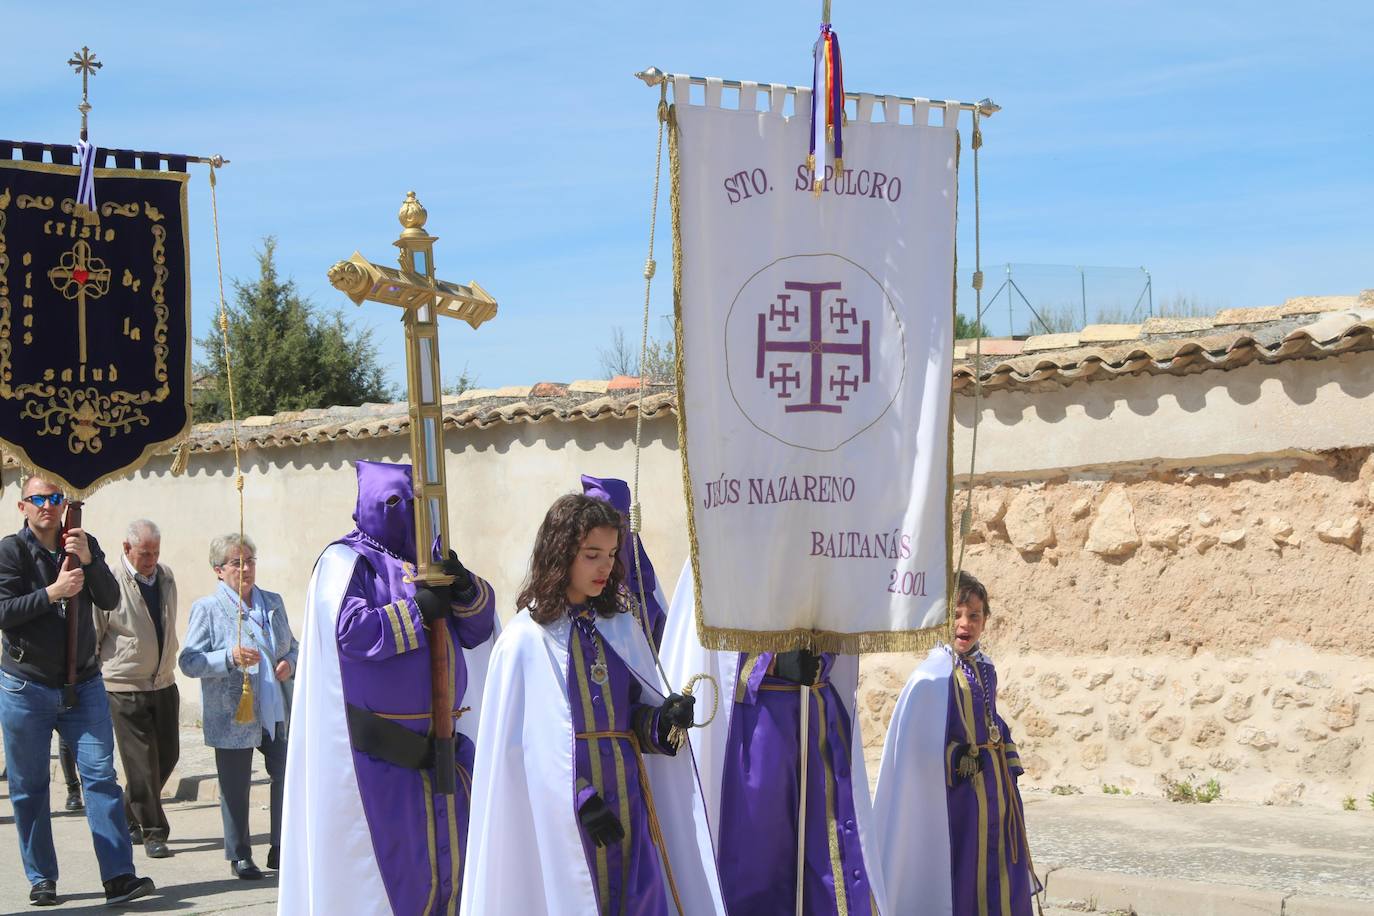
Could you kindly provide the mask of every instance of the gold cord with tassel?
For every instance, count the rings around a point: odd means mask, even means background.
[[[244,558],[244,502],[243,498],[244,480],[241,466],[240,449],[232,373],[231,351],[228,332],[229,324],[224,288],[216,193],[216,164],[212,161],[209,174],[220,303],[219,326],[222,338],[225,363],[226,388],[228,393],[233,448],[235,463],[235,483],[238,493],[240,563]],[[252,676],[244,670],[242,689],[234,718],[235,724],[250,724],[256,720]],[[247,612],[241,594],[235,589],[239,605],[235,648],[243,648],[243,619]],[[258,664],[263,664],[261,657]]]

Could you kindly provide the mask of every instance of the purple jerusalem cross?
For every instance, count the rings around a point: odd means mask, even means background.
[[[810,359],[809,384],[809,402],[784,406],[785,412],[815,412],[842,413],[843,405],[823,403],[823,360],[826,355],[861,356],[861,375],[849,376],[849,366],[842,364],[840,376],[831,379],[830,389],[839,389],[838,401],[849,401],[849,393],[857,390],[860,384],[870,382],[870,321],[861,322],[862,343],[841,343],[824,339],[822,324],[822,297],[825,292],[841,290],[841,282],[812,283],[788,281],[783,286],[790,291],[806,291],[809,295],[809,338],[801,341],[770,341],[767,337],[767,324],[770,318],[779,317],[771,307],[769,314],[759,313],[756,370],[756,379],[765,378],[766,353],[805,353]],[[843,309],[848,300],[838,299],[839,310],[831,308],[830,319],[840,323],[839,333],[848,333],[846,322],[856,322],[857,309]],[[770,387],[776,387],[783,379],[774,374],[769,374]],[[799,385],[800,379],[784,373],[787,382]],[[784,391],[779,397],[791,397],[784,382]],[[779,298],[785,307],[787,299],[781,294]],[[797,318],[795,314],[783,317],[784,324],[788,317]]]

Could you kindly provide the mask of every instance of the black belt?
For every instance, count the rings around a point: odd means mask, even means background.
[[[434,766],[434,743],[432,737],[420,734],[382,716],[351,704],[346,704],[347,723],[352,746],[355,750],[400,767],[417,770],[430,769]]]

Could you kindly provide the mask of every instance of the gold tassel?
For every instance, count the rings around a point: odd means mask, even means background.
[[[681,695],[689,697],[693,695],[695,685],[702,680],[710,681],[715,688],[712,711],[710,715],[703,723],[693,725],[696,727],[704,727],[712,722],[718,713],[720,694],[719,685],[713,676],[705,673],[700,673],[693,676],[682,690]],[[667,740],[675,750],[680,750],[686,741],[687,736],[686,729],[680,726],[675,725],[670,729]]]
[[[249,724],[255,721],[256,717],[254,710],[254,698],[250,674],[243,673],[243,687],[235,715],[236,724]]]
[[[834,161],[834,173],[837,179],[842,176],[843,176],[845,169],[842,157],[837,157]]]

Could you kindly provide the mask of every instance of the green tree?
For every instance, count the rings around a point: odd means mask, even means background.
[[[274,259],[277,240],[269,235],[258,253],[259,275],[253,282],[233,281],[235,303],[227,306],[228,332],[237,416],[242,417],[303,409],[394,400],[395,392],[385,379],[369,329],[348,326],[339,312],[321,313],[311,301],[300,296],[292,280],[279,278]],[[209,333],[196,341],[208,358],[195,369],[206,377],[206,385],[193,407],[197,422],[229,419],[229,402],[223,345],[218,314],[214,315]]]
[[[955,317],[954,336],[956,340],[972,339],[978,337],[987,336],[987,330],[979,323],[961,313],[956,312]]]

